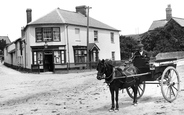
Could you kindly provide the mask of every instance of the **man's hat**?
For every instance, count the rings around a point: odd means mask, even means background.
[[[143,47],[145,46],[141,43],[140,42],[137,46],[138,48]]]

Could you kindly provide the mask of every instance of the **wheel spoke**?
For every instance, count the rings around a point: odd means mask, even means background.
[[[139,97],[141,94],[139,90],[139,87],[137,91],[139,93]]]
[[[171,85],[170,89],[171,88],[172,93],[174,96],[175,98],[175,93]]]
[[[140,86],[138,86],[138,90],[139,88],[142,92],[143,90],[141,86]]]
[[[166,93],[166,97],[168,94],[169,90],[168,86],[166,90],[167,90]]]
[[[172,87],[177,91],[179,90],[173,85]]]

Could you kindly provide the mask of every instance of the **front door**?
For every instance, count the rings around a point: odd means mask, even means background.
[[[53,71],[53,57],[52,53],[45,53],[44,57],[45,55],[45,60],[44,58],[45,62],[44,67],[44,71]]]

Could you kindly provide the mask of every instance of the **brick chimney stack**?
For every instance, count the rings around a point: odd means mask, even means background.
[[[85,5],[81,5],[83,6],[76,6],[76,10],[77,14],[78,12],[86,16],[87,16],[87,10]]]
[[[28,9],[26,10],[27,16],[27,24],[31,22],[32,20],[32,9]]]
[[[170,3],[166,9],[166,20],[169,21],[172,17],[172,11]]]

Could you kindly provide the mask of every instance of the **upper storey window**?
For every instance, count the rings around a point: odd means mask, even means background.
[[[41,42],[45,41],[46,38],[48,42],[49,41],[60,41],[60,28],[58,27],[45,27],[43,28],[36,28],[35,31],[36,35],[35,33],[36,37],[36,42]]]

